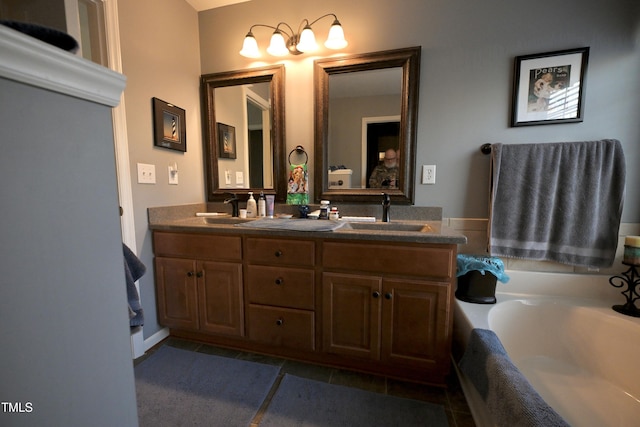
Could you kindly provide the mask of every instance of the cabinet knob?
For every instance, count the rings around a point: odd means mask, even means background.
[[[278,319],[277,319],[275,323],[276,323],[277,326],[281,326],[284,322],[285,321],[281,318],[280,318]]]
[[[187,276],[190,277],[191,277],[195,274],[194,273],[193,271],[189,271],[188,273],[187,271]]]
[[[276,285],[280,285],[284,283],[284,279],[281,277],[279,277],[275,279],[275,283]]]
[[[284,253],[280,250],[278,250],[275,252],[275,256],[278,257],[282,256],[283,254]]]
[[[204,276],[204,271],[200,271],[196,273],[196,277],[201,278]]]
[[[385,296],[385,298],[389,300],[392,299],[392,293],[386,293]]]
[[[380,292],[376,291],[374,291],[372,295],[374,299],[375,298],[378,298],[380,296]]]

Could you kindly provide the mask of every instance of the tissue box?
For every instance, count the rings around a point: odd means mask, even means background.
[[[352,169],[336,169],[338,170],[328,172],[328,176],[329,184],[328,188],[332,189],[351,188],[351,183]]]
[[[462,301],[480,304],[495,304],[496,300],[495,293],[497,277],[486,270],[484,275],[479,271],[474,270],[462,275],[457,278],[457,289],[455,293],[456,298]]]

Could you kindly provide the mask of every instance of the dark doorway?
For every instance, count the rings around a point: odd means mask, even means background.
[[[380,153],[384,153],[388,149],[392,148],[398,150],[399,146],[400,126],[400,121],[391,122],[367,123],[367,148],[366,187],[370,188],[368,180],[374,168],[381,163]]]

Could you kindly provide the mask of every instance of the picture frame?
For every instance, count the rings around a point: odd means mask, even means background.
[[[217,125],[218,138],[219,154],[218,158],[236,159],[236,138],[235,127],[233,126],[218,122]]]
[[[185,110],[181,108],[157,98],[152,97],[154,125],[154,145],[160,147],[186,152],[186,114]]]
[[[589,47],[578,48],[538,54],[519,56],[515,57],[515,64],[513,89],[511,127],[582,122],[583,117]]]

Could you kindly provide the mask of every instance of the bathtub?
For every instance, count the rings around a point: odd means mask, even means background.
[[[472,304],[456,300],[454,327],[454,342],[459,354],[463,351],[471,328],[491,329],[496,333],[515,365],[547,403],[573,427],[592,426],[637,426],[640,422],[640,319],[622,315],[612,310],[611,306],[625,301],[619,290],[609,285],[608,276],[507,271],[511,279],[507,284],[498,283],[496,294],[498,303],[494,305]],[[478,393],[462,373],[458,372],[461,377],[461,384],[477,425],[482,426],[494,425]]]

